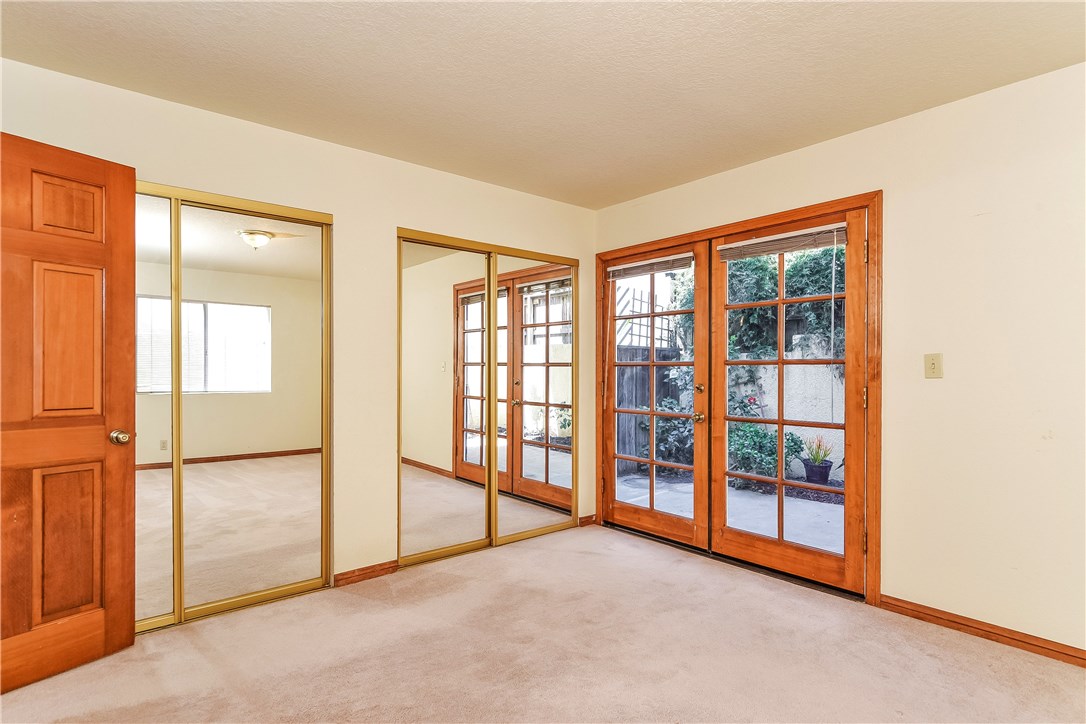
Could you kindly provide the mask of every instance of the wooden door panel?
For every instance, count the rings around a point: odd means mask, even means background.
[[[34,626],[101,606],[101,520],[102,496],[101,463],[94,462],[34,470],[32,496],[32,620]]]
[[[104,212],[104,188],[100,185],[85,183],[35,171],[32,175],[32,229],[36,231],[77,238],[100,243],[104,242],[103,218]]]
[[[2,258],[0,369],[4,393],[0,405],[0,526],[3,548],[0,560],[0,690],[7,691],[128,646],[134,639],[134,447],[107,444],[110,429],[131,430],[134,423],[134,235],[135,177],[131,168],[3,134],[0,167],[4,189],[0,206],[0,254]]]
[[[103,273],[101,269],[35,261],[33,265],[34,335],[33,387],[34,416],[64,416],[100,414],[102,398],[102,333]]]

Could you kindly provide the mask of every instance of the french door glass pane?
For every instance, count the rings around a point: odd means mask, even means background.
[[[522,476],[534,480],[541,482],[546,482],[546,460],[547,448],[538,445],[524,444],[522,447]]]
[[[548,401],[553,404],[572,404],[572,367],[549,367],[549,374]]]
[[[775,419],[778,413],[777,399],[778,395],[778,369],[776,365],[735,365],[726,367],[728,386],[728,403],[727,414],[736,417],[751,417]]]
[[[777,485],[736,478],[728,478],[726,496],[726,523],[728,527],[773,538],[777,537],[778,510],[777,508]]]
[[[841,359],[844,355],[845,333],[845,300],[841,299],[832,302],[828,300],[811,302],[785,304],[785,359]],[[830,313],[831,307],[834,311],[832,318]]]
[[[651,366],[623,366],[615,367],[616,390],[615,405],[617,409],[637,410],[648,409],[650,402],[650,382]]]
[[[659,411],[689,414],[693,413],[694,395],[694,368],[690,366],[655,366],[655,410]]]
[[[553,444],[568,446],[572,444],[571,433],[572,435],[572,412],[570,408],[562,407],[548,407],[548,443]]]
[[[464,429],[483,431],[483,405],[481,400],[475,399],[464,399]]]
[[[727,261],[728,304],[752,303],[771,300],[778,298],[778,254]]]
[[[694,504],[694,471],[664,466],[655,466],[654,475],[654,500],[653,509],[658,511],[692,519]]]
[[[834,488],[843,489],[845,476],[844,465],[844,451],[845,431],[840,429],[830,429],[795,426],[785,426],[785,447],[786,453],[785,480],[825,485]]]
[[[563,287],[554,288],[549,291],[549,303],[548,322],[563,322],[572,320],[572,288],[567,286]]]
[[[547,401],[546,386],[546,374],[547,368],[544,366],[529,366],[525,365],[522,370],[522,378],[523,400],[526,402],[536,402],[543,403]]]
[[[650,276],[646,274],[634,277],[619,279],[615,281],[615,316],[625,316],[647,314],[651,312],[649,294],[650,296]]]
[[[620,455],[643,458],[649,458],[650,430],[650,416],[644,415],[616,413],[615,446],[615,452]]]
[[[477,465],[482,465],[482,460],[481,452],[482,446],[482,439],[480,434],[469,432],[464,433],[463,457],[464,461],[470,463]]]
[[[523,330],[523,340],[522,363],[546,363],[546,327],[531,327]]]
[[[843,230],[838,233],[839,245],[821,248],[784,253],[785,275],[785,298],[794,298],[829,294],[834,293],[843,293],[845,289],[845,248],[846,234]],[[832,234],[828,234],[827,240],[832,239]]]
[[[464,305],[464,330],[478,330],[482,328],[483,308],[483,301],[474,301]]]
[[[629,504],[649,508],[649,480],[648,465],[621,459],[616,459],[615,490],[615,500]]]
[[[509,350],[508,329],[499,329],[497,332],[497,362],[500,364],[508,364]]]
[[[840,554],[844,553],[844,495],[789,486],[784,486],[784,507],[783,536],[784,540]]]
[[[464,333],[464,362],[469,363],[483,363],[483,355],[484,333],[480,331]]]
[[[694,305],[694,269],[693,266],[680,270],[654,273],[654,312],[662,312],[693,309]]]
[[[694,314],[678,314],[655,317],[655,358],[656,362],[693,361],[694,357]]]
[[[727,432],[728,446],[728,470],[731,471],[775,478],[777,474],[777,425],[742,422],[733,422],[728,424]]]
[[[845,396],[844,375],[844,365],[784,365],[784,418],[791,420],[844,424],[844,400]]]
[[[549,357],[548,361],[551,363],[572,363],[572,326],[568,324],[561,324],[559,325],[549,325],[548,329],[549,339]]]
[[[548,466],[549,478],[548,482],[553,485],[569,489],[572,487],[572,451],[563,449],[553,448],[549,448],[548,453]]]
[[[483,386],[483,367],[467,365],[463,367],[464,375],[464,383],[463,394],[478,397],[484,395]]]
[[[523,421],[522,426],[523,430],[522,437],[525,441],[546,442],[546,407],[538,405],[522,405],[522,417]]]
[[[744,308],[728,310],[728,360],[768,360],[777,359],[778,341],[778,314],[776,305]]]
[[[615,361],[620,362],[648,362],[650,353],[652,323],[649,317],[616,320],[615,348]]]
[[[694,448],[693,443],[694,431],[692,419],[657,416],[655,420],[655,461],[690,465],[694,465]]]
[[[546,315],[547,293],[545,288],[539,287],[533,287],[522,292],[523,318],[524,324],[541,324],[546,322]]]

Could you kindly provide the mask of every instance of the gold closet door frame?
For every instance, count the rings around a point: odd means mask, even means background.
[[[578,526],[578,502],[579,492],[578,467],[579,313],[578,259],[465,239],[413,229],[397,227],[397,488],[397,558],[401,567],[522,540]],[[399,461],[402,457],[402,304],[403,300],[402,255],[405,242],[484,254],[486,267],[485,281],[487,338],[486,373],[486,419],[492,421],[485,431],[487,456],[485,485],[486,515],[485,538],[404,556],[400,548],[402,520],[402,478]],[[489,320],[497,320],[498,256],[506,256],[569,267],[572,281],[573,369],[572,393],[574,401],[572,415],[572,482],[570,519],[564,522],[502,536],[498,534],[497,436],[497,337]]]
[[[173,551],[173,612],[135,621],[136,632],[140,633],[220,613],[329,587],[332,579],[331,516],[332,333],[331,274],[332,255],[331,238],[333,218],[331,214],[137,180],[136,193],[170,200],[171,209],[171,400]],[[181,210],[183,206],[243,214],[319,227],[322,241],[322,321],[321,460],[321,563],[318,577],[188,607],[184,606],[184,552],[182,391],[181,382]]]

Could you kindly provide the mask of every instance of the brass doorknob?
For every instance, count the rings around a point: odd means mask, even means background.
[[[115,429],[109,435],[110,442],[116,445],[126,445],[131,441],[132,436],[129,432],[119,429]]]
[[[705,415],[702,413],[697,413],[697,412],[693,414],[692,418],[695,423],[702,423],[705,419]]]

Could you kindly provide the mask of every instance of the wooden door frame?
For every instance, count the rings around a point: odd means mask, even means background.
[[[746,234],[752,239],[765,227],[776,227],[777,231],[799,230],[810,226],[810,218],[855,211],[866,211],[867,237],[865,241],[867,322],[866,341],[867,360],[866,369],[867,410],[864,435],[866,462],[864,472],[864,501],[866,543],[864,596],[866,603],[878,606],[881,600],[881,502],[882,408],[882,208],[883,192],[879,190],[762,216],[603,252],[596,254],[596,364],[597,404],[602,404],[606,391],[606,354],[609,336],[606,267],[615,260],[636,254],[657,253],[694,242],[706,242],[719,237]],[[596,435],[597,468],[596,472],[597,514],[601,522],[604,508],[604,482],[607,470],[605,425],[597,424]]]

